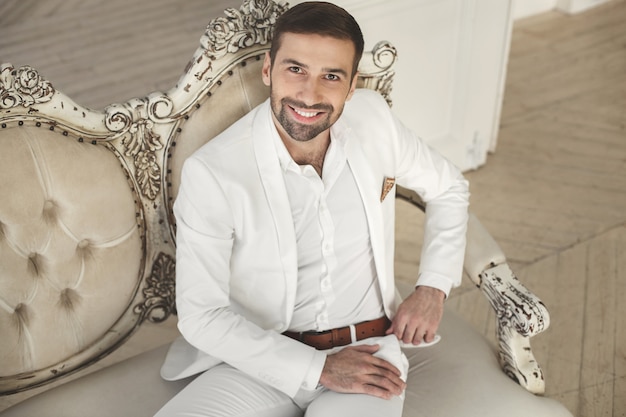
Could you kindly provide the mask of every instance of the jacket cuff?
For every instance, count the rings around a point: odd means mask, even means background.
[[[327,355],[326,353],[320,351],[316,351],[302,384],[301,389],[308,391],[313,391],[317,389],[323,368],[324,367]]]
[[[423,286],[432,287],[441,290],[445,295],[447,299],[453,286],[452,280],[448,277],[433,273],[421,273],[417,281],[416,286]]]

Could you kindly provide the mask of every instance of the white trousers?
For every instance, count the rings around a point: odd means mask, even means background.
[[[340,394],[321,387],[313,391],[302,390],[293,398],[246,374],[228,365],[223,363],[201,374],[162,408],[154,417],[334,417],[401,417],[405,395],[386,400],[363,394]],[[379,344],[381,347],[375,355],[388,361],[400,369],[405,380],[408,370],[408,363],[394,335],[384,337],[367,339],[353,344]],[[334,348],[330,354],[343,348]]]

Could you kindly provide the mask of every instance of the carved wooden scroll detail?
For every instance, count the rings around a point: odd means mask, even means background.
[[[146,98],[140,99],[135,99],[123,104],[113,104],[105,109],[105,124],[108,129],[121,135],[125,155],[132,158],[135,169],[135,176],[141,192],[144,196],[151,200],[155,200],[161,188],[161,164],[158,158],[158,152],[164,148],[161,137],[154,129],[156,123],[169,121],[169,117],[173,109],[172,100],[166,95],[162,93],[154,93]]]
[[[392,105],[391,94],[393,81],[395,76],[395,71],[391,70],[397,59],[397,50],[389,41],[381,41],[376,44],[370,53],[365,53],[360,63],[360,78],[358,86],[362,88],[368,88],[378,92],[382,95],[390,106]]]
[[[287,6],[279,4],[271,0],[246,0],[239,9],[230,8],[225,10],[225,15],[212,20],[207,27],[205,34],[201,38],[200,42],[206,56],[213,60],[218,59],[229,53],[233,53],[256,44],[265,45],[272,39],[273,27],[278,17],[287,10]]]
[[[143,294],[145,298],[144,302],[135,306],[134,312],[140,315],[142,319],[147,318],[150,322],[159,323],[165,321],[172,314],[176,314],[175,297],[175,261],[173,257],[164,253],[159,253],[153,264],[150,276],[146,280],[147,285],[143,290]]]
[[[37,70],[29,66],[23,66],[16,70],[11,64],[3,64],[0,67],[0,109],[7,109],[19,106],[27,107],[35,104],[49,102],[56,91],[51,83],[41,77]]]

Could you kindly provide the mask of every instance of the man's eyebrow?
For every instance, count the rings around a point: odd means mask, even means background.
[[[285,59],[280,62],[285,65],[292,65],[300,67],[305,69],[309,69],[309,66],[305,64],[301,63],[294,59],[288,58]],[[345,77],[349,76],[348,75],[347,71],[343,69],[339,68],[322,68],[322,72],[326,73],[330,73],[339,74]]]
[[[308,66],[293,59],[287,58],[286,58],[282,60],[281,63],[287,65],[292,65],[304,68],[304,69],[308,69]]]

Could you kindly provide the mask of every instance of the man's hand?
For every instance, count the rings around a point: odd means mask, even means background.
[[[416,290],[401,303],[389,329],[386,334],[395,334],[397,338],[405,343],[417,345],[423,341],[428,342],[433,341],[435,335],[443,314],[443,305],[445,298],[445,294],[440,290],[432,287],[422,286],[418,286]]]
[[[401,372],[388,362],[372,355],[380,349],[380,345],[360,345],[347,347],[334,354],[328,355],[320,379],[320,383],[330,390],[342,393],[355,393],[366,394],[385,399],[389,399],[402,393],[406,386],[405,382],[400,378]]]

